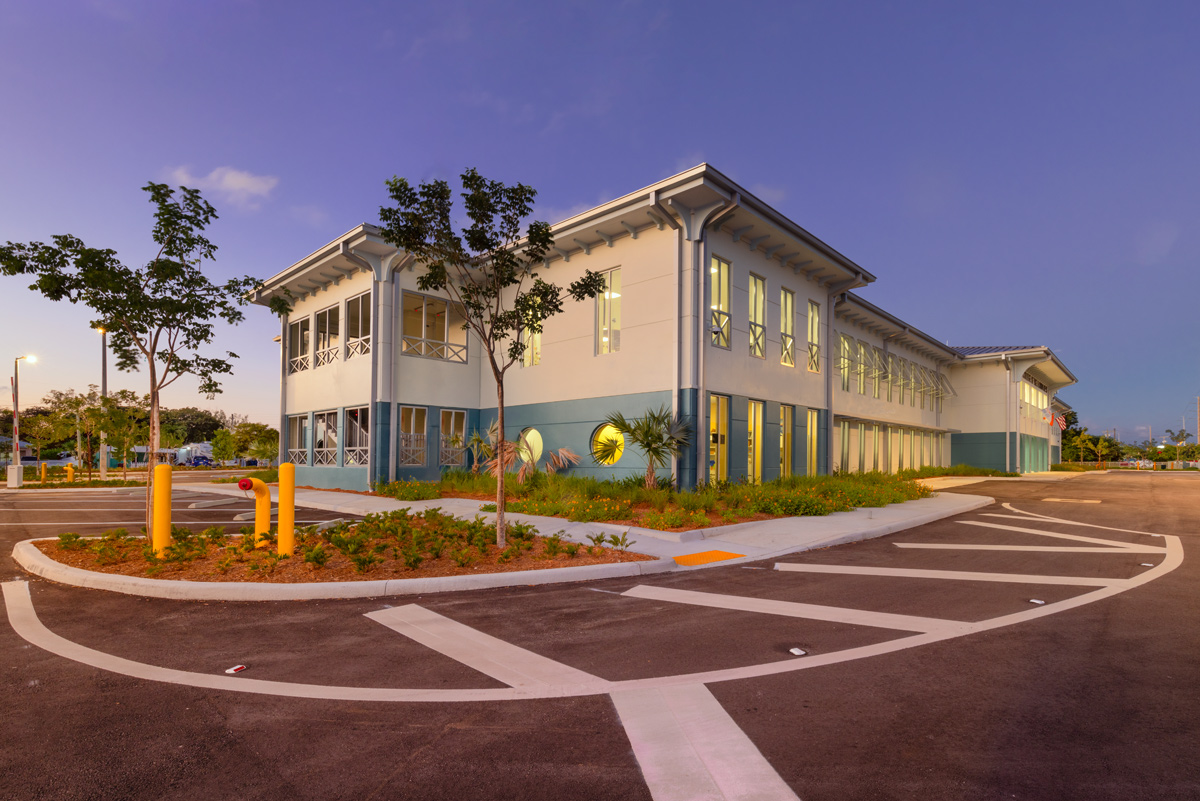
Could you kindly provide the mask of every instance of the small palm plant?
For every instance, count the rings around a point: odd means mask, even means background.
[[[646,456],[647,464],[645,487],[652,490],[656,485],[655,470],[661,466],[665,466],[670,458],[679,456],[690,441],[691,427],[678,416],[672,417],[670,410],[664,405],[656,410],[649,410],[641,417],[631,421],[626,419],[622,413],[616,412],[608,416],[605,422],[625,437]],[[618,458],[623,445],[616,437],[601,437],[594,443],[593,454],[599,462],[609,464]]]
[[[511,472],[519,460],[521,465],[517,468],[517,481],[522,484],[533,474],[539,471],[538,461],[533,458],[533,449],[527,440],[527,436],[524,432],[519,435],[517,441],[504,440],[500,455],[496,456],[496,444],[499,437],[497,424],[494,420],[485,439],[475,432],[467,446],[472,451],[474,459],[472,470],[477,472],[479,464],[483,464],[489,474],[498,479],[501,473]],[[545,453],[545,463],[540,467],[550,474],[567,469],[580,461],[580,456],[566,447]]]

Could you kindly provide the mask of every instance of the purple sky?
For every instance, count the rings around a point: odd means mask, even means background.
[[[1050,345],[1081,381],[1062,394],[1093,432],[1113,428],[1128,441],[1197,421],[1196,325],[1187,316],[1200,291],[1196,262],[1200,249],[1200,5],[1193,2],[825,3],[389,3],[123,2],[0,2],[0,102],[0,240],[40,240],[68,231],[135,264],[151,257],[150,207],[140,187],[150,180],[198,185],[222,216],[210,233],[220,248],[212,276],[271,275],[361,222],[375,222],[388,176],[453,178],[466,167],[540,190],[539,216],[553,221],[707,160],[880,278],[863,296],[935,337],[957,345]],[[84,388],[99,381],[99,345],[85,309],[45,301],[18,278],[0,278],[5,302],[0,363],[32,350],[42,361],[21,371],[23,406],[51,389]],[[165,403],[227,409],[277,425],[277,320],[255,306],[241,327],[223,332],[216,346],[241,355],[224,394],[209,402],[181,380]],[[145,390],[143,376],[110,372],[110,386]]]

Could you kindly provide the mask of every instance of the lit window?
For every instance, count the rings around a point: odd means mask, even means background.
[[[819,439],[819,412],[815,409],[807,409],[806,443],[806,473],[810,476],[816,476],[818,471]]]
[[[403,354],[460,362],[467,362],[467,335],[464,327],[465,319],[460,308],[444,299],[426,296],[405,291],[402,300],[402,327],[401,350]]]
[[[759,358],[765,358],[766,289],[766,281],[761,277],[751,273],[749,287],[749,326],[750,344],[749,351],[751,356]]]
[[[869,362],[870,346],[860,340],[857,344],[857,363],[855,367],[858,393],[862,395],[866,395],[866,390],[867,374],[869,370]]]
[[[792,475],[792,451],[793,407],[789,405],[780,405],[780,445],[779,449],[780,459],[779,473],[780,477],[787,477]]]
[[[872,348],[872,354],[873,366],[872,373],[872,397],[875,399],[880,399],[881,391],[881,379],[885,369],[885,362],[882,350],[878,348]]]
[[[369,292],[352,298],[347,301],[346,319],[347,359],[371,353],[371,298]]]
[[[310,332],[311,320],[306,317],[301,320],[290,324],[288,330],[288,374],[309,369],[311,365],[310,356]]]
[[[760,483],[762,479],[762,439],[764,402],[750,400],[748,404],[747,439],[747,480],[752,483]]]
[[[426,409],[422,407],[399,406],[400,420],[397,447],[397,464],[407,466],[423,466],[426,462]]]
[[[724,348],[730,348],[730,263],[722,259],[713,256],[710,268],[710,331],[712,344]]]
[[[808,308],[808,371],[820,373],[820,305],[813,301],[809,301]]]
[[[850,391],[851,385],[851,376],[853,368],[853,340],[842,333],[839,337],[839,365],[841,377],[841,386],[843,391]]]
[[[596,296],[596,354],[614,353],[620,351],[621,313],[621,289],[620,268],[604,273],[605,284],[603,291]]]
[[[522,330],[522,340],[524,347],[522,358],[522,364],[525,368],[540,364],[541,346],[541,331],[535,332],[527,328]]]
[[[592,436],[591,447],[593,458],[599,463],[605,465],[612,465],[619,461],[623,454],[625,439],[622,433],[610,424],[604,424],[596,429]]]
[[[781,289],[780,301],[781,349],[781,364],[791,367],[795,365],[795,347],[794,330],[795,302],[793,292],[787,289]]]
[[[710,425],[709,484],[727,480],[728,476],[727,470],[728,466],[727,439],[729,414],[729,397],[711,394],[710,398],[709,421]]]

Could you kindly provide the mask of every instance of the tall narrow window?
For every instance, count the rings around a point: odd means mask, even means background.
[[[335,306],[321,311],[316,314],[316,345],[315,362],[318,367],[331,363],[337,359],[340,341],[339,334],[339,308]]]
[[[880,435],[880,426],[873,423],[871,432],[872,452],[872,471],[880,471],[880,452],[881,448]]]
[[[792,446],[794,406],[786,405],[780,405],[780,443],[779,450],[780,458],[779,473],[780,477],[788,477],[792,475]]]
[[[840,458],[838,468],[840,472],[849,472],[850,450],[850,423],[846,420],[842,420],[839,424]]]
[[[866,395],[867,378],[867,374],[869,370],[870,355],[870,347],[865,343],[860,340],[857,344],[857,363],[855,368],[857,381],[857,388],[860,395]]]
[[[347,359],[369,354],[371,349],[371,294],[367,292],[347,300],[346,319]]]
[[[820,373],[820,305],[813,301],[808,302],[808,371]]]
[[[730,263],[715,256],[711,259],[710,272],[710,331],[712,344],[724,348],[730,348]]]
[[[765,358],[766,290],[766,281],[761,277],[751,273],[749,287],[749,315],[750,355],[757,358]]]
[[[857,423],[858,453],[858,472],[865,472],[867,469],[866,453],[867,455],[867,428],[865,423]]]
[[[915,408],[916,404],[918,388],[920,383],[919,376],[919,365],[913,362],[909,362],[909,405]]]
[[[851,378],[853,367],[853,341],[845,333],[839,336],[839,358],[838,362],[841,376],[841,386],[843,391],[849,392],[851,387]]]
[[[764,410],[763,402],[750,400],[748,406],[747,435],[747,478],[752,483],[760,483],[762,479],[762,437]]]
[[[464,467],[466,450],[465,443],[465,411],[459,410],[441,410],[441,416],[439,459],[441,465]]]
[[[806,445],[806,475],[813,476],[818,474],[819,415],[818,410],[810,409],[807,412]]]
[[[534,366],[540,364],[541,346],[541,332],[535,332],[529,329],[522,329],[522,337],[524,348],[522,359],[522,365],[526,367]]]
[[[314,435],[315,439],[314,458],[315,466],[337,466],[338,418],[338,411],[327,411],[314,414]]]
[[[714,483],[728,480],[727,436],[728,432],[729,397],[712,394],[710,398],[709,420],[710,424],[709,483]]]
[[[602,274],[605,280],[604,290],[596,296],[596,354],[614,353],[620,351],[621,313],[621,285],[620,268]]]
[[[883,352],[878,348],[872,348],[872,368],[871,372],[872,394],[873,399],[880,399],[881,393],[881,380],[885,369],[883,356]]]
[[[781,289],[780,298],[781,363],[790,367],[795,365],[795,341],[794,334],[795,312],[795,304],[794,293],[787,289]]]
[[[893,402],[894,391],[898,391],[900,379],[898,359],[895,354],[887,354],[888,374],[888,381],[887,402]]]
[[[288,352],[289,356],[288,369],[289,374],[309,369],[311,365],[310,356],[310,331],[311,321],[306,317],[288,325]]]
[[[418,407],[400,406],[400,423],[398,435],[397,458],[397,464],[408,466],[423,466],[426,462],[426,408]]]
[[[346,430],[345,443],[343,451],[343,462],[345,466],[367,465],[369,452],[369,408],[365,407],[346,409]]]
[[[288,417],[287,455],[289,461],[296,465],[305,466],[309,464],[308,452],[309,442],[309,422],[307,414]]]

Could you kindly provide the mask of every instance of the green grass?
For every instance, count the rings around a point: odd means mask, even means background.
[[[67,489],[97,487],[145,487],[145,481],[128,481],[117,479],[112,479],[105,481],[95,479],[90,481],[80,480],[72,482],[49,482],[45,484],[24,484],[21,489],[40,490]]]
[[[975,476],[998,477],[1019,477],[1020,473],[975,467],[968,465],[955,465],[947,467],[939,467],[927,466],[922,468],[899,471],[897,475],[908,479],[941,477],[946,476]]]
[[[244,478],[256,478],[266,483],[278,483],[278,468],[269,468],[271,469],[257,470],[239,476],[227,477],[213,479],[210,483],[236,483]]]

